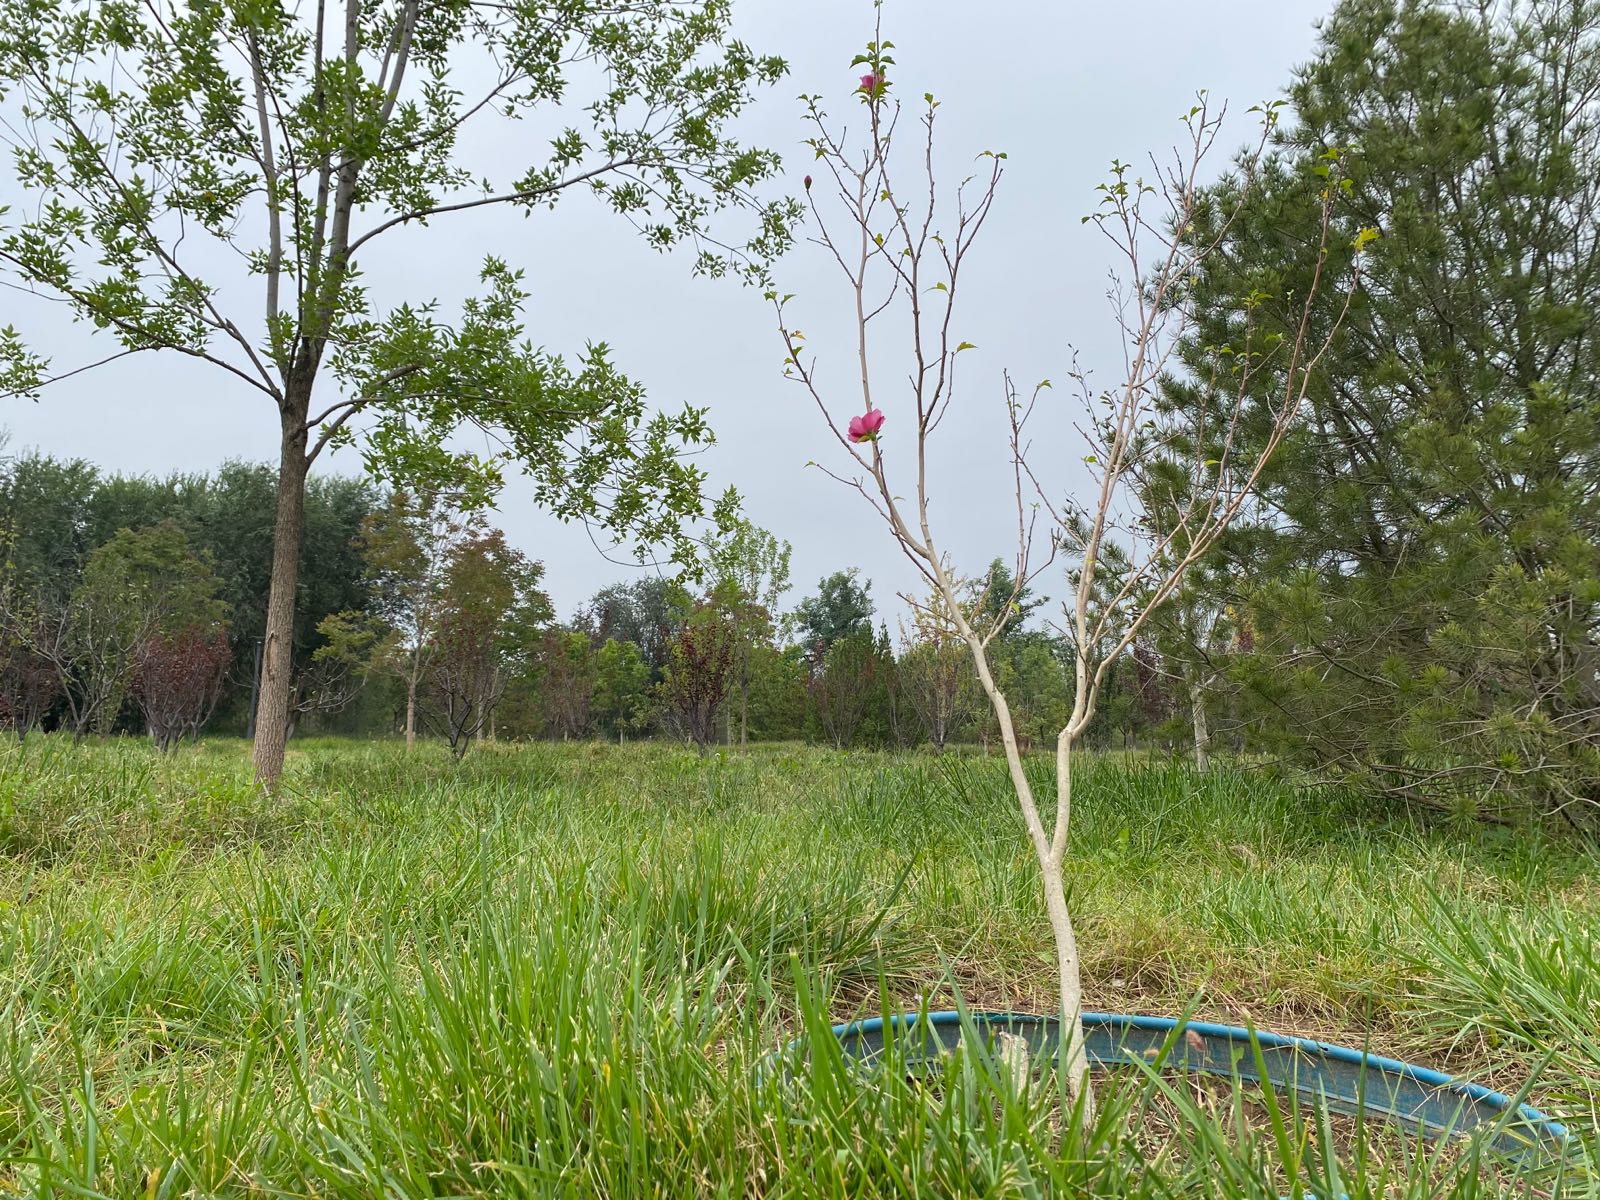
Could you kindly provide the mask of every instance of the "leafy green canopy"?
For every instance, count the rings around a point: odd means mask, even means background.
[[[493,205],[532,211],[578,189],[596,196],[660,248],[689,244],[703,273],[752,272],[787,242],[792,203],[758,204],[753,190],[776,171],[777,156],[733,140],[727,122],[786,67],[730,38],[728,0],[476,4],[465,0],[344,0],[304,7],[267,0],[206,0],[190,4],[0,0],[0,80],[14,180],[0,222],[0,263],[24,286],[54,298],[116,343],[116,355],[164,350],[206,361],[280,408],[286,449],[300,437],[306,459],[358,437],[375,477],[450,487],[482,502],[512,462],[532,478],[539,501],[564,518],[596,520],[618,535],[667,544],[688,562],[680,520],[701,511],[701,473],[679,455],[712,435],[701,408],[651,416],[641,387],[617,372],[602,342],[570,362],[525,338],[521,273],[497,257],[482,263],[481,290],[448,319],[433,299],[375,297],[362,275],[383,254],[400,250],[395,234]],[[499,155],[484,174],[466,165],[463,143],[479,125],[558,116],[583,116],[545,141],[518,137],[529,156]],[[0,335],[0,385],[30,395],[52,377],[11,328]],[[710,218],[732,205],[756,212],[754,234],[738,244],[714,238]],[[462,429],[486,431],[480,453],[451,447],[446,439]],[[313,382],[325,366],[336,386],[313,401]]]
[[[857,633],[870,633],[870,620],[874,612],[870,581],[861,582],[857,567],[835,572],[819,581],[817,596],[803,598],[796,610],[796,619],[806,647],[819,662],[824,658],[835,641]]]

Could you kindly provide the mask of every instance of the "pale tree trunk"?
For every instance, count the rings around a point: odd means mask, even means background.
[[[1194,753],[1196,769],[1202,772],[1209,770],[1209,756],[1210,736],[1206,708],[1206,684],[1197,670],[1192,669],[1189,684],[1189,695],[1193,732]]]
[[[1088,1066],[1082,1022],[1083,1005],[1080,961],[1075,934],[1064,891],[1062,863],[1046,862],[1041,864],[1044,896],[1055,944],[1060,982],[1059,997],[1062,1014],[1061,1036],[1067,1047],[1065,1067],[1069,1103],[1083,1103],[1085,1128],[1093,1119],[1093,1094],[1086,1086]]]
[[[253,757],[257,783],[272,787],[282,774],[289,731],[293,638],[300,552],[303,537],[305,484],[308,473],[306,416],[309,410],[310,384],[308,379],[289,389],[281,409],[283,432],[278,480],[271,580],[267,608]]]
[[[408,752],[413,749],[415,740],[415,720],[416,710],[417,680],[414,674],[407,679],[405,723],[404,731],[405,735],[405,747]]]
[[[1095,1107],[1092,1090],[1088,1087],[1088,1064],[1082,1026],[1083,1009],[1081,968],[1073,925],[1066,899],[1062,876],[1070,815],[1072,727],[1063,730],[1058,741],[1056,822],[1050,833],[1045,832],[1024,766],[1009,704],[990,671],[985,645],[962,617],[952,586],[940,570],[937,582],[956,616],[957,627],[969,647],[982,688],[989,699],[1011,780],[1041,872],[1041,881],[1058,964],[1063,1081],[1069,1106],[1077,1107],[1084,1130],[1092,1127]]]

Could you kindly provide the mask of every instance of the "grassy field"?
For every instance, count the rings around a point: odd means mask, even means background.
[[[487,746],[456,767],[440,748],[301,742],[277,797],[252,790],[243,743],[215,742],[162,760],[139,742],[86,745],[41,737],[0,749],[0,1193],[92,1196],[775,1196],[1329,1195],[1589,1194],[1583,1161],[1564,1179],[1526,1176],[1457,1148],[1431,1149],[1289,1111],[1266,1118],[1236,1090],[1135,1076],[1110,1089],[1092,1134],[1063,1130],[1048,1078],[1019,1091],[1003,1067],[976,1053],[930,1084],[862,1073],[823,1053],[791,1073],[761,1069],[763,1056],[821,1022],[932,1003],[1048,1010],[1053,985],[1034,869],[997,762],[773,748],[704,761],[665,746]],[[1339,792],[1295,790],[1255,776],[1104,758],[1084,771],[1069,876],[1093,1008],[1209,1017],[1365,1046],[1515,1090],[1592,1134],[1600,1081],[1600,858],[1591,850],[1508,830],[1432,828],[1375,815]]]

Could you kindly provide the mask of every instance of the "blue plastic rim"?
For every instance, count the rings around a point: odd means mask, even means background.
[[[1333,1111],[1378,1117],[1435,1138],[1484,1130],[1493,1148],[1520,1158],[1537,1150],[1560,1153],[1570,1144],[1564,1125],[1500,1092],[1420,1066],[1335,1044],[1214,1023],[1152,1016],[1090,1012],[1082,1015],[1085,1049],[1092,1066],[1109,1067],[1143,1063],[1181,1071],[1226,1076],[1297,1093]],[[948,1054],[960,1044],[964,1017],[957,1011],[900,1014],[889,1018],[890,1034],[901,1051],[919,1052],[915,1039],[922,1031],[924,1057]],[[1025,1042],[1034,1061],[1054,1054],[1059,1044],[1060,1019],[1028,1014],[982,1012],[965,1014],[965,1022],[984,1035],[1004,1033]],[[864,1061],[874,1061],[886,1047],[885,1019],[880,1017],[834,1025],[832,1032],[848,1055]]]

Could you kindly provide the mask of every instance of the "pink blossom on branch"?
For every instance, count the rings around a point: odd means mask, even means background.
[[[866,413],[852,418],[848,427],[848,435],[851,441],[861,443],[876,440],[885,420],[885,416],[880,410],[873,408]]]
[[[875,73],[867,73],[860,77],[858,90],[870,96],[877,94],[881,88],[883,82],[880,76]]]

